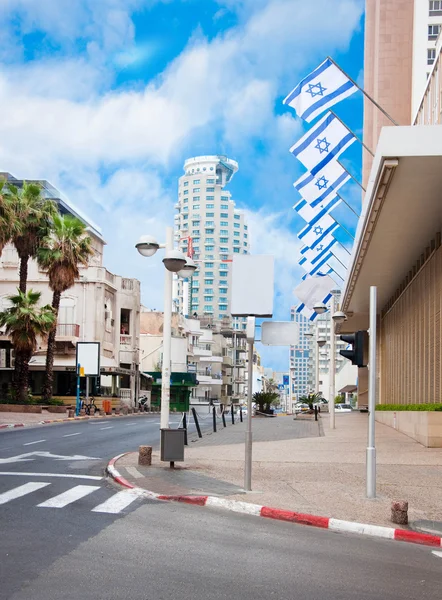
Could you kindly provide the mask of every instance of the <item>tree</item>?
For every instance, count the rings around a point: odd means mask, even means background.
[[[13,346],[15,351],[16,362],[19,358],[20,369],[16,374],[16,399],[22,403],[26,402],[28,396],[29,362],[37,346],[37,336],[46,336],[55,321],[55,315],[51,306],[37,307],[42,293],[31,290],[24,292],[18,289],[17,295],[8,297],[13,306],[0,313],[0,326],[6,326],[6,334],[11,336]]]
[[[48,336],[46,360],[46,370],[43,391],[44,400],[48,401],[52,397],[53,389],[53,368],[57,321],[59,310],[61,294],[74,285],[75,280],[79,278],[79,265],[87,266],[89,257],[93,254],[91,246],[91,239],[86,233],[86,227],[81,221],[74,217],[68,215],[64,216],[58,214],[53,219],[52,227],[48,234],[43,238],[37,251],[37,258],[40,265],[48,274],[50,287],[53,292],[52,306],[56,318]]]
[[[11,241],[13,235],[19,232],[21,225],[16,217],[8,190],[5,186],[5,179],[0,178],[0,256],[7,243]]]
[[[305,403],[309,405],[309,410],[313,410],[314,403],[316,403],[322,400],[322,394],[318,392],[319,393],[310,393],[306,395],[301,397],[299,400],[301,403]]]
[[[47,235],[54,218],[58,214],[56,202],[43,198],[41,185],[34,183],[24,183],[22,188],[18,188],[12,184],[7,184],[7,189],[10,205],[16,225],[11,233],[11,239],[17,251],[20,261],[19,275],[20,279],[19,290],[26,293],[27,283],[28,265],[29,259],[36,256],[41,239]]]
[[[273,405],[271,404],[276,404],[279,400],[279,394],[275,392],[271,392],[267,391],[268,392],[257,392],[253,394],[253,400],[258,406],[259,412],[265,412]]]

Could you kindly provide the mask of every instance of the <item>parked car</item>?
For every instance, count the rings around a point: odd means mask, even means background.
[[[243,417],[246,416],[247,416],[248,412],[247,408],[243,407],[242,409],[242,413]],[[236,413],[236,414],[239,418],[241,411],[239,408]]]
[[[352,412],[352,408],[350,404],[336,404],[335,407],[335,411],[338,412]]]
[[[295,404],[295,413],[309,412],[309,405],[306,403],[299,403]]]

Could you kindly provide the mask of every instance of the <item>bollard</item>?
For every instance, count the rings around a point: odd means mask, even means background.
[[[187,446],[188,445],[187,430],[187,417],[186,413],[184,413],[183,418],[184,440],[184,444]]]
[[[226,423],[224,410],[222,410],[222,416],[223,426],[226,427]]]
[[[314,409],[315,417],[315,421],[318,421],[318,408],[315,404]]]
[[[243,415],[242,406],[240,406],[240,422],[243,422]]]
[[[192,407],[192,412],[194,419],[194,420],[198,435],[199,438],[202,438],[202,435],[200,427],[197,416],[196,410]]]
[[[236,424],[235,423],[234,414],[234,408],[232,404],[231,406],[231,417],[232,425]]]
[[[393,501],[391,504],[391,521],[396,524],[404,525],[408,524],[408,501]]]
[[[122,409],[123,416],[124,415],[128,415],[128,408],[127,406],[123,406]]]
[[[141,445],[139,448],[138,464],[140,465],[147,466],[151,466],[152,462],[152,446]]]
[[[75,415],[75,410],[71,409],[69,409],[68,412],[68,418],[73,418]]]
[[[120,409],[121,408],[117,407],[115,409],[115,414],[118,415],[120,414]]]
[[[216,408],[214,405],[212,409],[213,423],[213,432],[215,432],[217,431],[216,414]]]

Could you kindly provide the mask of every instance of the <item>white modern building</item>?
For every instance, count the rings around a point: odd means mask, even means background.
[[[238,163],[224,156],[213,155],[190,158],[184,164],[185,174],[179,179],[178,198],[175,207],[179,213],[175,216],[175,241],[183,252],[193,257],[199,268],[190,280],[175,280],[174,296],[177,310],[185,315],[211,316],[217,321],[230,316],[230,297],[232,257],[236,254],[249,254],[250,243],[248,228],[242,211],[237,209],[229,191],[225,189],[238,169]],[[234,329],[246,329],[245,319],[234,321]]]
[[[296,312],[296,307],[291,307],[291,321],[295,321],[298,325],[299,329],[299,336],[298,343],[294,346],[290,346],[290,368],[292,375],[292,397],[293,401],[298,401],[300,397],[305,395],[314,390],[315,384],[315,362],[314,341],[312,336],[306,336],[305,334],[312,333],[313,329],[312,322],[301,314]]]

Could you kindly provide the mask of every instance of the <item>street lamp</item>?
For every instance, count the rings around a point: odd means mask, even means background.
[[[320,315],[323,314],[328,310],[326,305],[324,303],[320,302],[318,303],[316,303],[313,308],[316,313]]]
[[[165,255],[162,261],[166,269],[164,295],[163,351],[162,374],[161,406],[160,429],[169,429],[170,396],[171,356],[171,336],[172,314],[172,295],[173,273],[186,277],[190,276],[197,268],[194,262],[179,251],[174,249],[173,244],[173,227],[166,227],[166,240],[165,244],[160,244],[153,236],[147,235],[143,235],[135,246],[140,254],[145,257],[150,257],[154,255],[160,247],[165,249]]]

